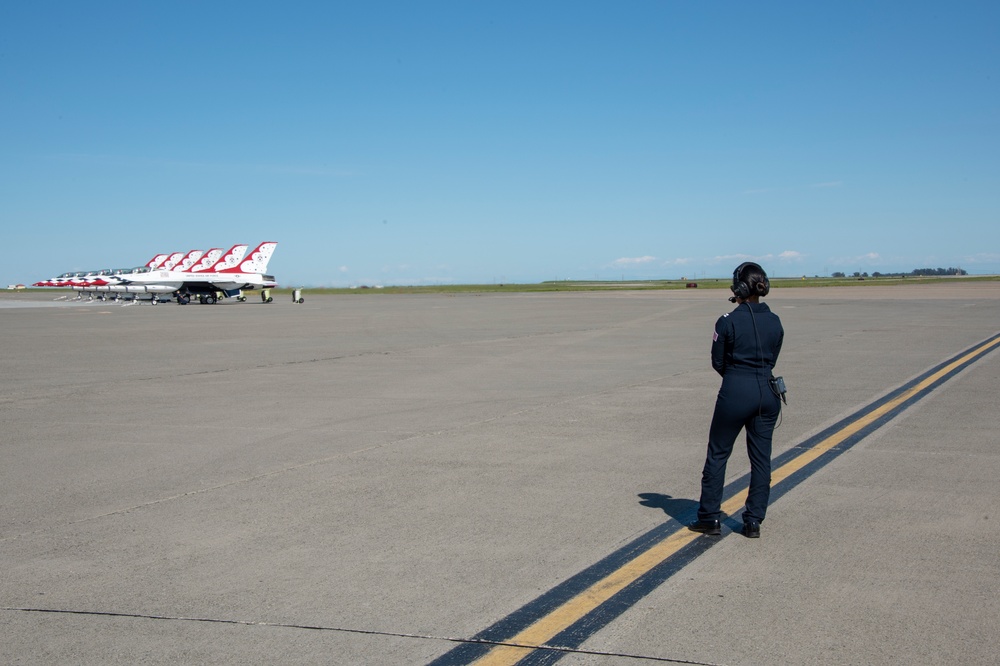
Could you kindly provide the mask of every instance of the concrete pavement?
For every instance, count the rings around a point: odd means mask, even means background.
[[[307,297],[305,303],[131,306],[74,303],[56,307],[0,307],[3,325],[0,468],[0,661],[7,663],[428,663],[666,520],[693,510],[717,380],[707,363],[713,320],[731,307],[722,291]],[[995,386],[1000,355],[993,351],[774,503],[759,541],[727,536],[594,634],[577,652],[563,655],[562,663],[638,663],[617,654],[700,663],[991,663],[1000,589]],[[766,300],[783,319],[787,337],[777,371],[788,380],[790,402],[775,438],[777,455],[938,363],[1000,330],[1000,282],[941,285],[777,290]],[[739,447],[730,464],[729,479],[747,472]]]

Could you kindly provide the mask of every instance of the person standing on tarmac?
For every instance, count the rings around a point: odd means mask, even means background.
[[[759,299],[769,293],[770,285],[766,273],[757,263],[745,262],[734,270],[731,302],[737,303],[737,308],[717,319],[711,350],[712,366],[722,377],[710,429],[708,448],[702,476],[702,485],[697,520],[688,526],[691,530],[714,536],[721,534],[721,504],[727,463],[741,429],[746,428],[746,441],[751,467],[749,490],[743,515],[743,534],[750,538],[759,538],[761,523],[765,517],[770,492],[772,435],[780,410],[779,394],[772,390],[770,381],[783,341],[783,328],[779,318]]]

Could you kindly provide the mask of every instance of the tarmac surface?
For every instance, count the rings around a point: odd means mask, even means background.
[[[0,294],[0,454],[0,664],[402,664],[459,663],[464,648],[486,629],[532,613],[534,602],[652,530],[671,532],[694,516],[710,418],[720,380],[708,363],[714,319],[732,308],[721,289],[600,293],[310,296],[302,303],[131,306],[52,302],[52,293]],[[575,647],[519,651],[520,663],[601,664],[735,664],[1000,663],[1000,411],[997,406],[1000,354],[994,346],[773,501],[759,539],[697,536],[690,554],[658,582],[623,601]],[[789,402],[775,436],[775,457],[793,451],[838,422],[1000,332],[1000,281],[920,286],[776,289],[766,300],[786,327],[785,343],[776,371],[787,379]],[[726,479],[736,481],[749,470],[740,440]]]

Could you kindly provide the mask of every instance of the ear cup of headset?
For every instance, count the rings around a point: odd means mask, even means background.
[[[748,262],[744,262],[737,267],[733,273],[733,283],[730,288],[736,298],[743,300],[746,300],[749,296],[751,292],[749,285],[741,279],[741,274],[745,268],[751,264]]]

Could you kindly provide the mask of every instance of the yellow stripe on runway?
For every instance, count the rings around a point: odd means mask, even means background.
[[[635,558],[537,621],[507,641],[515,645],[503,645],[495,648],[474,663],[480,665],[514,664],[574,623],[670,556],[701,535],[697,533],[685,530],[676,533]],[[522,645],[527,647],[514,647]]]
[[[772,486],[804,467],[823,454],[888,413],[960,366],[1000,344],[1000,337],[978,347],[929,376],[901,394],[833,434],[776,470],[772,472]]]
[[[702,534],[683,529],[626,563],[621,567],[535,622],[473,663],[479,666],[513,665],[569,627]],[[772,485],[783,480],[815,460],[828,451],[877,420],[958,367],[1000,344],[1000,337],[978,347],[929,376],[901,394],[843,428],[772,472]],[[732,515],[745,503],[746,489],[722,504],[722,512]]]

